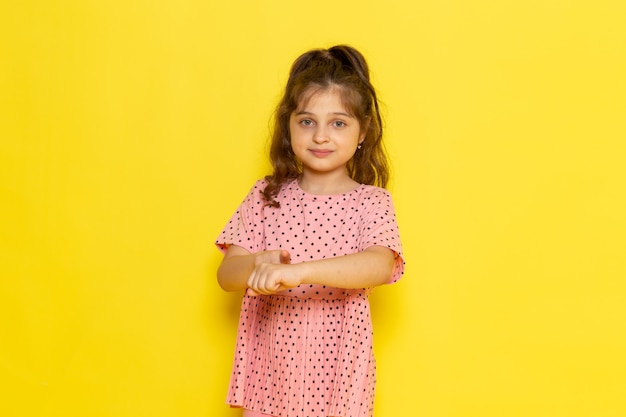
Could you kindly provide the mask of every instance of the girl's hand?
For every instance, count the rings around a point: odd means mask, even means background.
[[[268,263],[273,264],[290,264],[290,253],[285,250],[272,250],[268,251],[264,251],[256,254],[254,261],[255,267],[257,267],[262,264]]]
[[[267,295],[300,285],[300,280],[295,274],[294,268],[290,263],[290,256],[289,251],[267,251],[260,254],[255,258],[255,268],[247,282],[247,295],[254,296],[261,294]]]

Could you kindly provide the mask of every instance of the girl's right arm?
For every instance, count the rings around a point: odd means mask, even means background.
[[[290,255],[288,251],[282,250],[275,250],[252,253],[242,247],[235,245],[230,245],[227,250],[217,272],[217,277],[219,285],[226,291],[238,291],[248,288],[247,281],[257,265],[264,263],[286,264],[290,264]]]

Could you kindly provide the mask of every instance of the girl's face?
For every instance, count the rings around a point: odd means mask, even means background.
[[[348,176],[346,166],[357,149],[358,144],[362,142],[365,136],[357,119],[350,114],[343,105],[340,93],[335,89],[328,89],[315,92],[291,114],[290,123],[291,146],[298,160],[302,163],[304,176],[316,176],[335,180],[342,179]]]

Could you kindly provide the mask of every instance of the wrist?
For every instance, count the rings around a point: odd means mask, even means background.
[[[312,269],[309,262],[300,262],[302,263],[292,264],[294,273],[298,278],[300,285],[306,284],[307,285],[311,284],[315,284],[314,280],[314,276],[310,273]]]

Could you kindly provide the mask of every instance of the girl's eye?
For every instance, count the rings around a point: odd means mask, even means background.
[[[309,119],[304,119],[300,121],[300,124],[304,126],[311,126],[313,125],[313,121]]]
[[[345,122],[341,121],[336,121],[333,123],[335,127],[342,127],[346,126]]]

